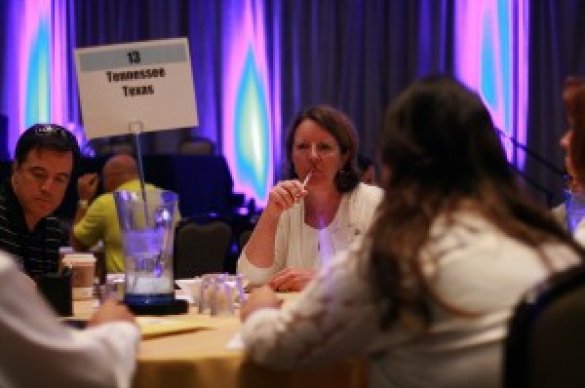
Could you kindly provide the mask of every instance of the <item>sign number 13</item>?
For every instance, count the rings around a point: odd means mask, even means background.
[[[140,53],[141,52],[134,50],[136,51],[131,51],[127,52],[128,59],[131,65],[132,64],[137,64],[141,62]]]

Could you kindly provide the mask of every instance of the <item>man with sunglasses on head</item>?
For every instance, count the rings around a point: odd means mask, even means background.
[[[0,349],[0,387],[31,387],[38,386],[129,387],[135,368],[140,332],[133,316],[126,307],[111,300],[105,301],[88,322],[86,331],[67,327],[56,319],[55,315],[39,297],[32,283],[19,269],[34,279],[58,270],[58,248],[66,237],[57,218],[50,216],[61,203],[79,155],[78,144],[73,135],[62,127],[51,124],[37,124],[26,130],[17,141],[12,175],[0,189],[0,330],[2,341]]]
[[[11,177],[0,188],[0,248],[9,253],[15,258],[21,270],[34,279],[45,274],[57,272],[59,261],[59,247],[67,244],[67,236],[58,219],[52,215],[62,202],[76,162],[79,158],[79,147],[76,139],[69,131],[57,125],[51,124],[36,124],[25,131],[17,141]]]

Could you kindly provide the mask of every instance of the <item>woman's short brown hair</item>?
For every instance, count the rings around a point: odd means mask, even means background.
[[[346,161],[340,171],[336,174],[335,181],[336,186],[339,192],[348,192],[354,189],[359,182],[359,174],[356,163],[356,158],[358,143],[356,132],[351,119],[341,112],[331,106],[325,105],[316,105],[303,110],[297,114],[288,130],[285,140],[287,163],[286,169],[288,174],[288,178],[298,178],[292,160],[292,152],[295,134],[298,127],[304,120],[309,119],[313,121],[333,136],[336,140],[342,154],[347,157]]]

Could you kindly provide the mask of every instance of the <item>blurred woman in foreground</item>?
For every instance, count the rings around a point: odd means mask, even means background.
[[[544,209],[530,203],[516,184],[486,108],[478,96],[456,81],[445,77],[429,77],[413,84],[391,106],[386,116],[381,138],[381,160],[385,169],[385,197],[371,230],[360,243],[340,254],[320,271],[295,302],[278,309],[280,302],[271,290],[262,288],[253,293],[242,310],[243,338],[250,356],[260,363],[286,368],[335,360],[357,353],[367,353],[371,359],[370,385],[376,387],[500,387],[502,345],[512,308],[527,289],[553,272],[580,262],[581,249]]]

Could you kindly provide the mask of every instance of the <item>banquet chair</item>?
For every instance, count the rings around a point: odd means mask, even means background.
[[[222,220],[213,220],[207,223],[199,223],[193,220],[189,220],[181,223],[178,227],[175,234],[174,271],[176,279],[185,278],[190,278],[204,274],[223,271],[225,257],[230,250],[232,233],[230,225]]]
[[[554,275],[531,289],[516,307],[510,325],[504,348],[504,387],[546,388],[559,387],[568,388],[585,386],[585,266],[579,266]]]
[[[241,233],[238,240],[238,244],[239,252],[241,252],[249,239],[253,231],[254,230],[246,230],[242,232]]]
[[[179,150],[178,150],[180,154],[197,155],[213,155],[215,147],[213,142],[207,138],[199,137],[191,137],[183,140],[179,145]]]

